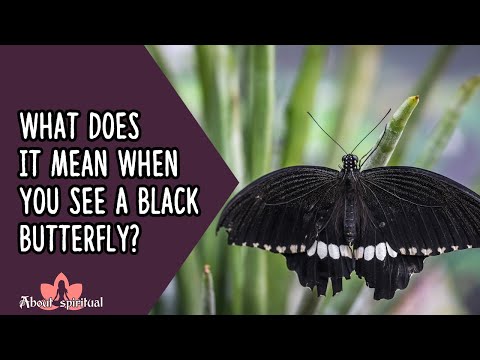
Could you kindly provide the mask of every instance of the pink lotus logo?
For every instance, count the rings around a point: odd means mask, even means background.
[[[50,311],[60,308],[73,311],[81,309],[85,307],[103,307],[103,297],[96,299],[81,298],[83,287],[81,283],[70,284],[68,279],[63,273],[59,273],[52,284],[44,283],[40,284],[40,289],[43,299],[41,300],[36,300],[31,296],[22,296],[19,303],[20,309],[27,308],[37,307],[43,310]]]
[[[63,300],[66,306],[66,301],[78,300],[81,296],[83,287],[81,283],[71,284],[70,286],[68,279],[63,273],[59,273],[56,278],[53,285],[46,283],[41,283],[40,290],[44,300],[52,299],[52,306],[48,307],[40,306],[41,309],[51,311],[49,310],[54,310],[61,306]],[[72,307],[68,307],[67,310],[80,310],[83,306],[74,306]]]

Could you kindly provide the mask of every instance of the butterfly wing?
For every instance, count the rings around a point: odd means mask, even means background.
[[[343,225],[344,187],[338,171],[321,167],[300,166],[281,169],[264,176],[249,185],[235,196],[222,212],[217,229],[223,226],[227,231],[229,244],[254,247],[282,254],[286,257],[288,268],[297,272],[301,285],[311,287],[317,286],[318,294],[324,294],[328,280],[330,277],[335,291],[341,291],[341,277],[349,277],[353,268],[352,251],[343,244]]]
[[[407,286],[411,274],[422,271],[423,261],[426,257],[442,254],[447,252],[480,246],[480,196],[458,183],[441,175],[422,169],[410,167],[383,167],[367,170],[361,173],[357,185],[361,218],[360,219],[361,235],[355,246],[356,270],[358,275],[364,277],[368,286],[375,288],[375,298],[392,298],[396,289],[402,289]]]

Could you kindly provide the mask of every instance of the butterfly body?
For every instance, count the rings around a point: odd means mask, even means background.
[[[462,185],[439,174],[413,167],[382,167],[361,171],[357,156],[349,153],[342,158],[343,165],[340,171],[317,166],[298,166],[277,170],[256,180],[236,195],[225,208],[219,220],[218,228],[227,228],[229,244],[253,247],[281,254],[286,258],[288,268],[296,272],[302,285],[312,288],[317,287],[318,295],[324,295],[330,279],[334,294],[342,290],[342,278],[349,279],[353,271],[375,290],[374,299],[392,299],[396,290],[406,288],[412,274],[421,272],[425,258],[443,253],[480,246],[480,196]]]
[[[343,167],[339,174],[340,177],[344,179],[345,185],[345,204],[344,227],[344,235],[346,240],[350,245],[354,241],[357,235],[357,230],[356,232],[357,225],[356,221],[357,217],[356,204],[356,199],[355,195],[356,191],[356,179],[359,176],[360,172],[357,165],[358,159],[354,154],[349,154],[342,157]]]

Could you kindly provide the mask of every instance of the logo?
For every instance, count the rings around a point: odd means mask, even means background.
[[[83,289],[83,285],[80,283],[70,284],[67,277],[63,273],[59,273],[55,279],[53,284],[43,283],[40,286],[40,291],[43,298],[36,300],[31,296],[23,295],[20,299],[19,306],[21,309],[38,308],[48,311],[55,310],[59,308],[63,308],[70,311],[80,310],[87,307],[92,307],[96,308],[103,307],[103,297],[96,299],[90,299],[85,297],[81,297]]]

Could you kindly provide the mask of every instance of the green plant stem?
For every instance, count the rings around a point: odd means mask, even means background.
[[[163,313],[163,303],[160,297],[157,301],[152,308],[149,313],[149,315],[162,315]]]
[[[296,79],[291,91],[289,99],[285,110],[286,130],[284,134],[284,145],[281,147],[282,151],[280,161],[281,167],[284,167],[302,164],[305,147],[308,141],[309,130],[312,124],[306,112],[311,111],[314,107],[320,77],[326,61],[328,50],[327,46],[313,45],[305,47],[302,62],[298,69]],[[268,260],[269,308],[269,313],[274,314],[280,314],[284,313],[287,303],[287,299],[285,295],[285,283],[292,282],[293,274],[285,267],[285,258],[276,256],[270,256]]]
[[[230,305],[229,312],[235,315],[241,315],[244,311],[244,299],[246,291],[246,254],[247,249],[243,248],[234,248],[227,251],[228,266],[229,272],[228,277],[231,281],[231,294],[225,294],[226,300]]]
[[[406,100],[393,115],[392,120],[390,121],[385,129],[385,133],[379,140],[375,146],[376,150],[364,165],[363,169],[366,169],[370,167],[385,166],[391,156],[409,118],[419,101],[418,96],[413,96]],[[302,314],[313,314],[310,312],[303,312],[319,309],[315,304],[320,300],[310,295],[304,297],[301,303],[302,304],[297,313]],[[329,301],[325,301],[323,306],[321,307],[321,311],[325,312],[324,306],[328,306]],[[345,291],[351,290],[347,288],[350,285],[345,284]],[[358,292],[355,288],[354,292]],[[312,301],[312,305],[308,303]]]
[[[275,69],[274,46],[253,45],[249,47],[250,77],[250,89],[251,93],[249,94],[250,102],[249,116],[252,121],[250,131],[250,144],[252,152],[249,161],[251,178],[255,179],[263,175],[270,170],[272,157],[272,129],[274,113],[274,99],[275,95],[274,80]]]
[[[182,314],[197,315],[202,313],[202,308],[201,295],[202,291],[201,270],[199,251],[197,246],[190,254],[180,269],[176,276],[177,280],[178,291],[177,314]]]
[[[275,47],[267,45],[249,46],[248,67],[250,75],[249,105],[250,129],[249,174],[251,179],[257,178],[268,172],[271,167],[272,145],[272,128],[274,112],[274,101],[275,91],[274,84],[275,62]],[[263,314],[268,312],[267,254],[263,252],[252,249],[248,252],[246,263],[248,284],[246,288],[246,297],[245,309],[246,313]]]
[[[476,75],[466,80],[461,86],[457,92],[453,101],[446,110],[434,129],[432,134],[429,138],[423,152],[416,162],[416,166],[429,169],[436,163],[447,145],[451,137],[466,106],[480,85],[480,75]]]
[[[350,46],[346,48],[344,57],[343,70],[344,77],[341,84],[341,95],[336,114],[336,118],[331,120],[334,124],[333,138],[337,140],[343,146],[348,147],[344,142],[358,132],[363,116],[371,98],[371,93],[374,85],[381,56],[381,47],[370,45],[368,46]],[[344,152],[332,141],[328,153],[328,163],[332,168],[336,168]],[[351,151],[347,148],[346,151]]]
[[[322,299],[317,297],[315,291],[310,291],[307,289],[303,294],[299,303],[298,308],[295,314],[300,315],[309,315],[316,314],[319,307],[322,302]]]
[[[422,97],[422,103],[416,111],[409,121],[409,125],[405,130],[405,135],[398,145],[390,162],[391,165],[400,165],[407,154],[409,144],[411,140],[417,132],[420,122],[424,107],[430,95],[432,89],[436,82],[439,78],[455,51],[457,47],[456,45],[444,45],[439,47],[431,62],[415,86],[412,92],[418,94]]]
[[[240,64],[242,52],[237,49],[230,51],[229,64],[229,96],[231,113],[230,117],[231,121],[231,142],[230,140],[231,165],[236,177],[239,181],[239,185],[243,186],[245,179],[245,146],[243,137],[242,118],[242,109],[240,87]]]
[[[240,68],[243,58],[243,47],[233,47],[230,52],[229,65],[229,92],[231,115],[231,138],[230,145],[231,163],[230,167],[239,181],[239,185],[236,189],[241,189],[245,181],[245,166],[243,130],[241,118],[242,114],[240,87]],[[221,269],[227,269],[222,274],[222,283],[223,294],[218,294],[219,303],[217,308],[224,313],[241,314],[243,311],[245,284],[245,259],[246,253],[244,248],[229,248],[222,258],[224,261],[220,263],[226,265]],[[226,247],[226,236],[221,236],[216,240]]]
[[[204,278],[203,297],[203,315],[215,315],[216,313],[215,298],[214,285],[211,270],[209,265],[205,265],[203,274]]]
[[[375,146],[376,149],[372,155],[363,166],[363,170],[374,167],[385,166],[392,154],[398,141],[402,135],[403,131],[408,120],[419,101],[419,96],[412,96],[405,100],[392,117],[385,129],[384,133],[377,142]],[[306,315],[314,313],[312,312],[308,312],[318,309],[315,305],[319,300],[310,295],[301,302],[302,306],[296,313]],[[361,289],[354,289],[353,294],[358,293]],[[314,303],[312,304],[308,304],[308,300]],[[355,300],[352,305],[353,307],[357,300]],[[326,311],[322,306],[322,312]]]
[[[432,169],[438,161],[452,136],[455,128],[466,106],[469,102],[474,94],[480,88],[480,75],[476,75],[468,79],[462,84],[453,98],[452,103],[448,106],[440,120],[437,124],[422,153],[417,160],[415,164],[416,166],[427,169]],[[389,313],[399,304],[408,292],[398,292],[394,299],[384,306],[383,313]]]
[[[377,142],[374,147],[376,150],[369,158],[362,167],[363,170],[376,167],[385,166],[387,165],[403,133],[407,123],[411,115],[419,102],[419,96],[412,96],[405,100],[404,102],[393,115],[380,139]]]
[[[172,73],[164,56],[159,46],[157,45],[145,45],[146,48],[156,63],[173,86],[173,78]]]
[[[312,45],[306,48],[304,54],[303,61],[299,69],[297,77],[286,108],[286,124],[287,126],[282,156],[281,166],[284,167],[301,164],[303,159],[303,151],[307,141],[308,131],[310,127],[311,123],[306,116],[306,111],[313,111],[316,92],[318,87],[319,81],[327,56],[327,50],[326,46]]]
[[[375,150],[372,155],[362,167],[362,170],[378,167],[382,167],[387,165],[406,127],[408,121],[419,102],[419,96],[411,96],[405,100],[399,108],[395,112],[386,127],[384,132],[375,145]],[[357,292],[355,299],[346,313],[351,314],[366,313],[372,306],[373,299],[371,290],[363,286]]]
[[[228,47],[217,45],[196,45],[197,65],[198,73],[202,90],[203,115],[202,119],[206,132],[216,148],[228,164],[229,158],[227,148],[230,139],[229,124],[228,97],[227,60]]]
[[[231,82],[231,50],[229,46],[221,45],[216,46],[210,45],[200,45],[196,47],[197,71],[200,82],[202,98],[202,114],[201,121],[204,129],[214,145],[228,165],[231,166],[231,131],[230,116],[232,107],[230,80]],[[215,269],[220,269],[225,262],[226,243],[224,233],[217,238],[215,230],[218,218],[216,218],[208,228],[198,245],[202,263],[208,263]],[[217,289],[223,289],[222,283],[227,282],[225,269],[215,277],[215,285]],[[219,311],[224,312],[225,308],[224,296],[219,302]]]
[[[368,314],[371,309],[373,305],[372,301],[373,295],[373,290],[367,286],[363,286],[359,290],[355,298],[350,307],[346,313],[348,315],[364,315]]]

